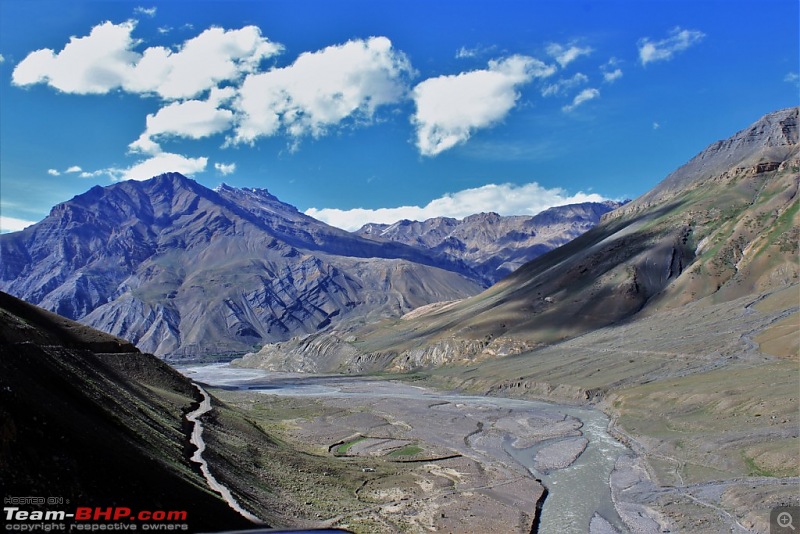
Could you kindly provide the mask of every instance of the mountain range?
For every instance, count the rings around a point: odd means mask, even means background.
[[[496,213],[480,213],[461,219],[439,217],[421,221],[402,220],[392,224],[368,224],[356,231],[357,235],[380,242],[397,242],[429,250],[437,254],[465,262],[492,285],[529,261],[572,240],[597,224],[601,216],[625,204],[617,201],[591,202],[551,208],[533,216],[501,216]]]
[[[797,107],[770,113],[728,139],[713,143],[643,196],[605,215],[598,225],[568,243],[533,260],[478,295],[462,300],[425,306],[403,316],[345,332],[333,330],[264,347],[233,364],[275,370],[364,373],[381,371],[404,372],[425,383],[479,394],[591,404],[610,414],[614,434],[638,455],[633,463],[619,464],[612,477],[612,491],[622,491],[646,505],[636,511],[668,531],[769,531],[771,509],[781,504],[796,503],[800,472],[797,380],[800,375],[800,151]]]
[[[411,246],[399,240],[372,240],[327,225],[303,214],[262,189],[239,189],[223,185],[213,191],[175,172],[141,182],[131,181],[93,189],[53,208],[48,218],[20,232],[0,236],[0,289],[32,303],[130,341],[144,351],[174,358],[222,357],[259,349],[264,344],[318,332],[335,323],[360,324],[383,317],[398,316],[422,305],[467,297],[483,290],[501,271],[441,246]],[[505,239],[504,262],[509,265],[531,256],[531,236],[541,233],[545,238],[532,248],[537,252],[552,247],[591,225],[611,204],[559,208],[543,219],[540,231],[529,218],[501,218],[491,214],[460,225],[476,236],[491,234]],[[479,237],[460,242],[471,247],[482,242]]]
[[[603,216],[600,224],[571,241],[529,263],[475,297],[443,305],[433,305],[404,316],[403,320],[374,324],[359,333],[360,343],[347,345],[346,352],[359,355],[357,363],[319,357],[314,367],[331,370],[350,365],[366,370],[371,368],[370,358],[378,368],[410,369],[448,363],[454,358],[476,358],[520,352],[570,339],[606,326],[701,301],[718,303],[784,288],[797,283],[798,213],[798,145],[797,108],[772,113],[729,139],[712,144],[645,195]],[[315,336],[302,341],[308,344],[326,336]],[[381,231],[394,232],[395,225]],[[381,335],[390,332],[384,342]]]

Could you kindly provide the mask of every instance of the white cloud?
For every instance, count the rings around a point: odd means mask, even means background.
[[[223,81],[239,79],[242,75],[256,71],[261,62],[280,53],[283,49],[282,45],[270,41],[262,36],[259,27],[247,26],[237,30],[227,30],[217,27],[213,27],[188,40],[176,52],[163,47],[152,47],[145,50],[126,84],[126,89],[133,92],[154,92],[166,99],[193,98]]]
[[[157,9],[155,6],[150,8],[146,8],[139,6],[133,9],[134,14],[145,15],[152,18],[156,15]]]
[[[234,163],[227,164],[219,163],[215,163],[214,166],[215,169],[224,176],[231,174],[236,171],[236,164]]]
[[[496,51],[497,45],[485,46],[480,45],[473,48],[468,48],[464,46],[458,49],[455,55],[455,58],[460,59],[465,59],[476,58],[480,56],[486,57]]]
[[[171,172],[177,172],[189,176],[205,170],[207,163],[207,157],[193,158],[189,158],[178,154],[170,153],[160,153],[119,172],[117,180],[121,181],[128,180],[145,180],[164,173]]]
[[[545,86],[542,90],[542,96],[551,96],[564,94],[567,91],[579,85],[585,84],[589,80],[587,76],[581,73],[577,73],[569,79],[560,78],[557,82]]]
[[[610,83],[618,79],[623,76],[622,70],[618,68],[603,72],[604,81],[607,83]]]
[[[643,66],[651,62],[669,60],[673,57],[675,53],[683,51],[700,42],[706,36],[703,32],[696,30],[688,30],[675,27],[669,33],[667,38],[657,41],[651,41],[649,37],[640,39],[638,46],[640,60]]]
[[[116,25],[108,21],[94,27],[87,37],[71,37],[69,42],[59,54],[50,49],[43,49],[32,52],[15,67],[11,78],[15,85],[22,86],[44,83],[67,93],[92,94],[104,93],[123,86],[132,74],[132,68],[139,56],[131,50],[138,43],[130,36],[136,22],[129,21]]]
[[[78,173],[82,171],[81,167],[77,166],[72,166],[63,171],[63,173],[72,173]],[[62,172],[56,169],[48,169],[48,174],[52,176],[61,176]]]
[[[567,47],[556,43],[551,43],[546,47],[546,52],[557,61],[562,68],[566,67],[567,65],[583,55],[588,55],[594,50],[590,47],[580,47],[573,44]]]
[[[208,157],[191,158],[174,153],[160,152],[127,168],[111,167],[94,171],[84,171],[80,173],[80,178],[92,178],[105,175],[109,177],[114,181],[137,180],[146,180],[158,175],[170,172],[177,172],[189,176],[204,171],[207,165]]]
[[[425,206],[404,206],[392,208],[343,210],[327,208],[323,209],[311,208],[304,213],[334,226],[353,232],[368,222],[390,224],[403,219],[422,220],[440,216],[460,218],[483,212],[496,212],[502,215],[533,215],[554,206],[585,202],[599,202],[607,200],[600,195],[580,192],[572,195],[560,188],[547,189],[534,182],[525,185],[503,184],[491,184],[446,195],[431,201]]]
[[[160,152],[160,147],[154,139],[158,137],[168,137],[172,136],[199,139],[228,130],[232,124],[234,115],[231,110],[217,108],[220,102],[230,98],[235,92],[233,88],[213,89],[211,95],[207,101],[190,100],[170,103],[154,114],[148,114],[146,120],[146,129],[137,140],[130,144],[129,148],[133,151],[152,154]]]
[[[320,51],[301,54],[292,65],[262,73],[248,75],[242,85],[235,107],[239,115],[235,133],[229,143],[253,143],[258,137],[275,135],[281,128],[295,139],[305,135],[320,136],[330,128],[348,118],[370,120],[378,106],[399,101],[404,95],[407,87],[406,79],[414,73],[406,55],[394,49],[390,40],[384,37],[372,37],[366,40],[352,40],[342,45],[330,46]]]
[[[660,123],[654,121],[652,124],[652,128],[653,130],[657,130],[661,128]]]
[[[531,57],[515,55],[504,59],[490,61],[487,69],[430,78],[417,85],[412,92],[417,110],[412,120],[417,130],[417,146],[422,155],[433,156],[458,144],[466,142],[475,130],[488,127],[503,119],[515,105],[519,97],[517,88],[538,77],[546,77],[554,74],[555,68]]]
[[[3,55],[1,53],[0,56],[0,63],[6,62],[5,61],[5,59]]]
[[[36,223],[35,221],[31,221],[15,218],[14,217],[0,216],[0,233],[3,233],[20,231],[29,226]]]
[[[459,59],[477,57],[478,49],[469,49],[462,46],[456,53],[455,57]]]
[[[575,96],[571,104],[562,107],[563,112],[571,112],[584,103],[599,97],[600,93],[598,89],[592,88],[587,88],[580,92],[579,94]]]
[[[623,76],[623,71],[618,67],[620,61],[612,57],[608,62],[600,67],[605,83],[612,83]]]
[[[80,178],[92,178],[105,175],[111,177],[109,178],[116,179],[120,175],[122,171],[117,169],[112,168],[110,169],[102,169],[94,171],[82,171],[79,175]]]
[[[175,51],[162,47],[149,47],[140,54],[134,50],[141,43],[130,35],[137,25],[134,20],[118,24],[106,22],[94,27],[87,37],[73,37],[58,54],[49,48],[32,52],[16,66],[12,76],[13,84],[20,86],[44,83],[67,93],[86,94],[101,94],[118,89],[136,93],[155,93],[166,99],[192,98],[226,80],[234,80],[257,69],[262,60],[274,56],[282,50],[282,46],[263,38],[258,27],[248,26],[234,31],[212,27],[186,42]]]
[[[796,84],[800,83],[800,75],[796,72],[788,72],[784,78],[784,81],[788,83]]]

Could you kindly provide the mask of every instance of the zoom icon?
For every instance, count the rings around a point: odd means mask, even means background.
[[[770,516],[770,534],[800,534],[800,511],[800,507],[796,506],[782,506],[772,509]]]

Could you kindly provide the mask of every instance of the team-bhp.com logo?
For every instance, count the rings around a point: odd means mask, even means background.
[[[148,530],[163,531],[188,530],[187,520],[188,516],[187,511],[143,510],[136,511],[126,507],[78,507],[72,512],[61,510],[24,510],[17,506],[4,506],[4,513],[7,531],[33,532],[84,531],[125,531]]]

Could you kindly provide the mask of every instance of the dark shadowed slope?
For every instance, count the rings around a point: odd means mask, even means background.
[[[138,510],[187,510],[187,523],[193,531],[242,528],[251,525],[206,488],[205,482],[188,460],[189,454],[184,415],[195,401],[196,392],[190,382],[152,355],[139,353],[132,345],[30,305],[0,292],[0,478],[5,496],[61,497],[67,502],[62,506],[45,508],[73,512],[77,506],[120,506]]]

